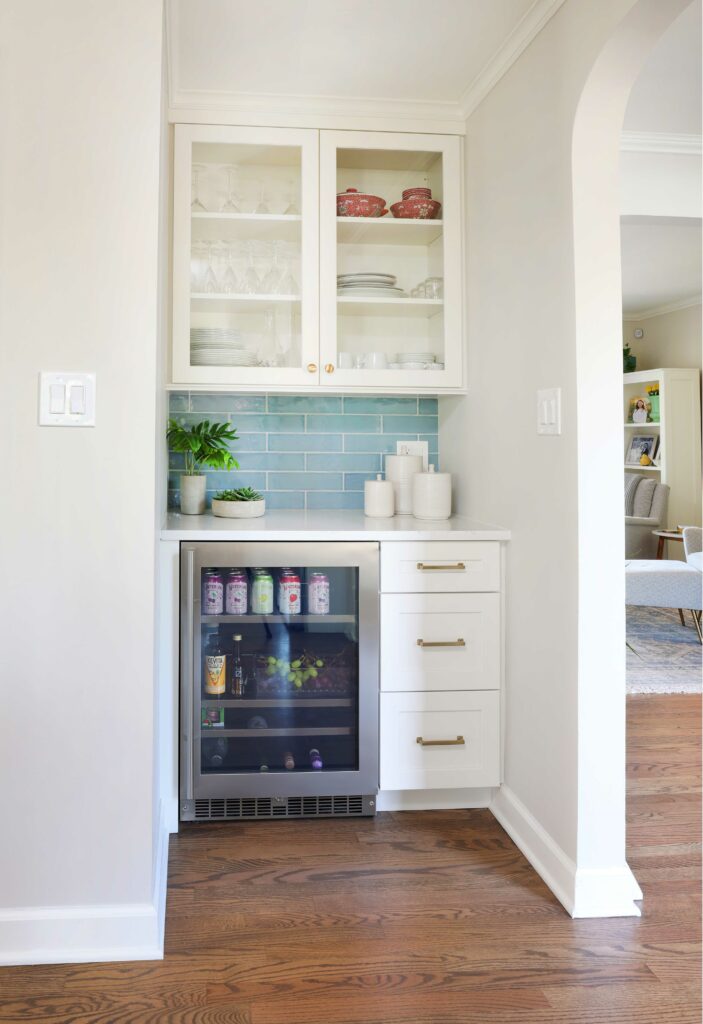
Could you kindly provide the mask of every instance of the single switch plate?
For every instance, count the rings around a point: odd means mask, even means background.
[[[91,373],[57,372],[53,373],[43,372],[39,376],[39,424],[51,426],[73,426],[86,427],[95,425],[95,409],[96,375]]]
[[[422,456],[423,462],[423,470],[426,472],[428,468],[429,455],[428,450],[428,441],[397,441],[396,446],[396,454],[403,455],[418,455]]]
[[[551,388],[537,390],[537,434],[542,435],[561,435],[561,388]]]

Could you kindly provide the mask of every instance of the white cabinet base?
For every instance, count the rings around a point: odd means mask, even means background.
[[[425,790],[412,790],[402,791],[380,790],[377,799],[377,812],[408,811],[485,808],[489,807],[495,792],[493,788]]]

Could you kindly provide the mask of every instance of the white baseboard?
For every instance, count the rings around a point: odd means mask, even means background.
[[[642,898],[642,894],[627,864],[605,869],[577,869],[576,865],[546,831],[508,786],[504,785],[494,793],[490,810],[536,871],[573,918],[640,916],[640,910],[633,901]]]
[[[161,816],[154,862],[153,901],[144,903],[71,906],[23,907],[0,910],[0,966],[163,959],[169,835]]]
[[[377,811],[383,811],[455,809],[489,807],[492,791],[489,787],[466,789],[420,790],[396,791],[380,791],[377,797]]]

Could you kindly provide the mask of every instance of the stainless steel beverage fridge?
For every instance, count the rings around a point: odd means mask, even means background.
[[[379,549],[377,543],[237,542],[181,543],[180,817],[183,821],[374,814],[378,782]]]

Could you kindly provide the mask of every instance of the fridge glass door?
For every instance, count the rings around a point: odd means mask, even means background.
[[[345,545],[304,545],[306,557],[301,558],[295,544],[259,545],[269,555],[256,565],[257,545],[199,544],[192,575],[192,685],[193,771],[205,794],[223,795],[221,785],[207,785],[219,780],[248,777],[245,793],[268,791],[268,783],[283,792],[309,792],[298,780],[304,776],[318,778],[360,772],[362,712],[360,635],[364,627],[361,611],[362,572],[360,564],[344,564],[327,549]],[[377,704],[377,659],[369,658],[367,712]],[[371,613],[378,603],[377,589],[371,596]],[[369,634],[372,651],[378,646]]]

